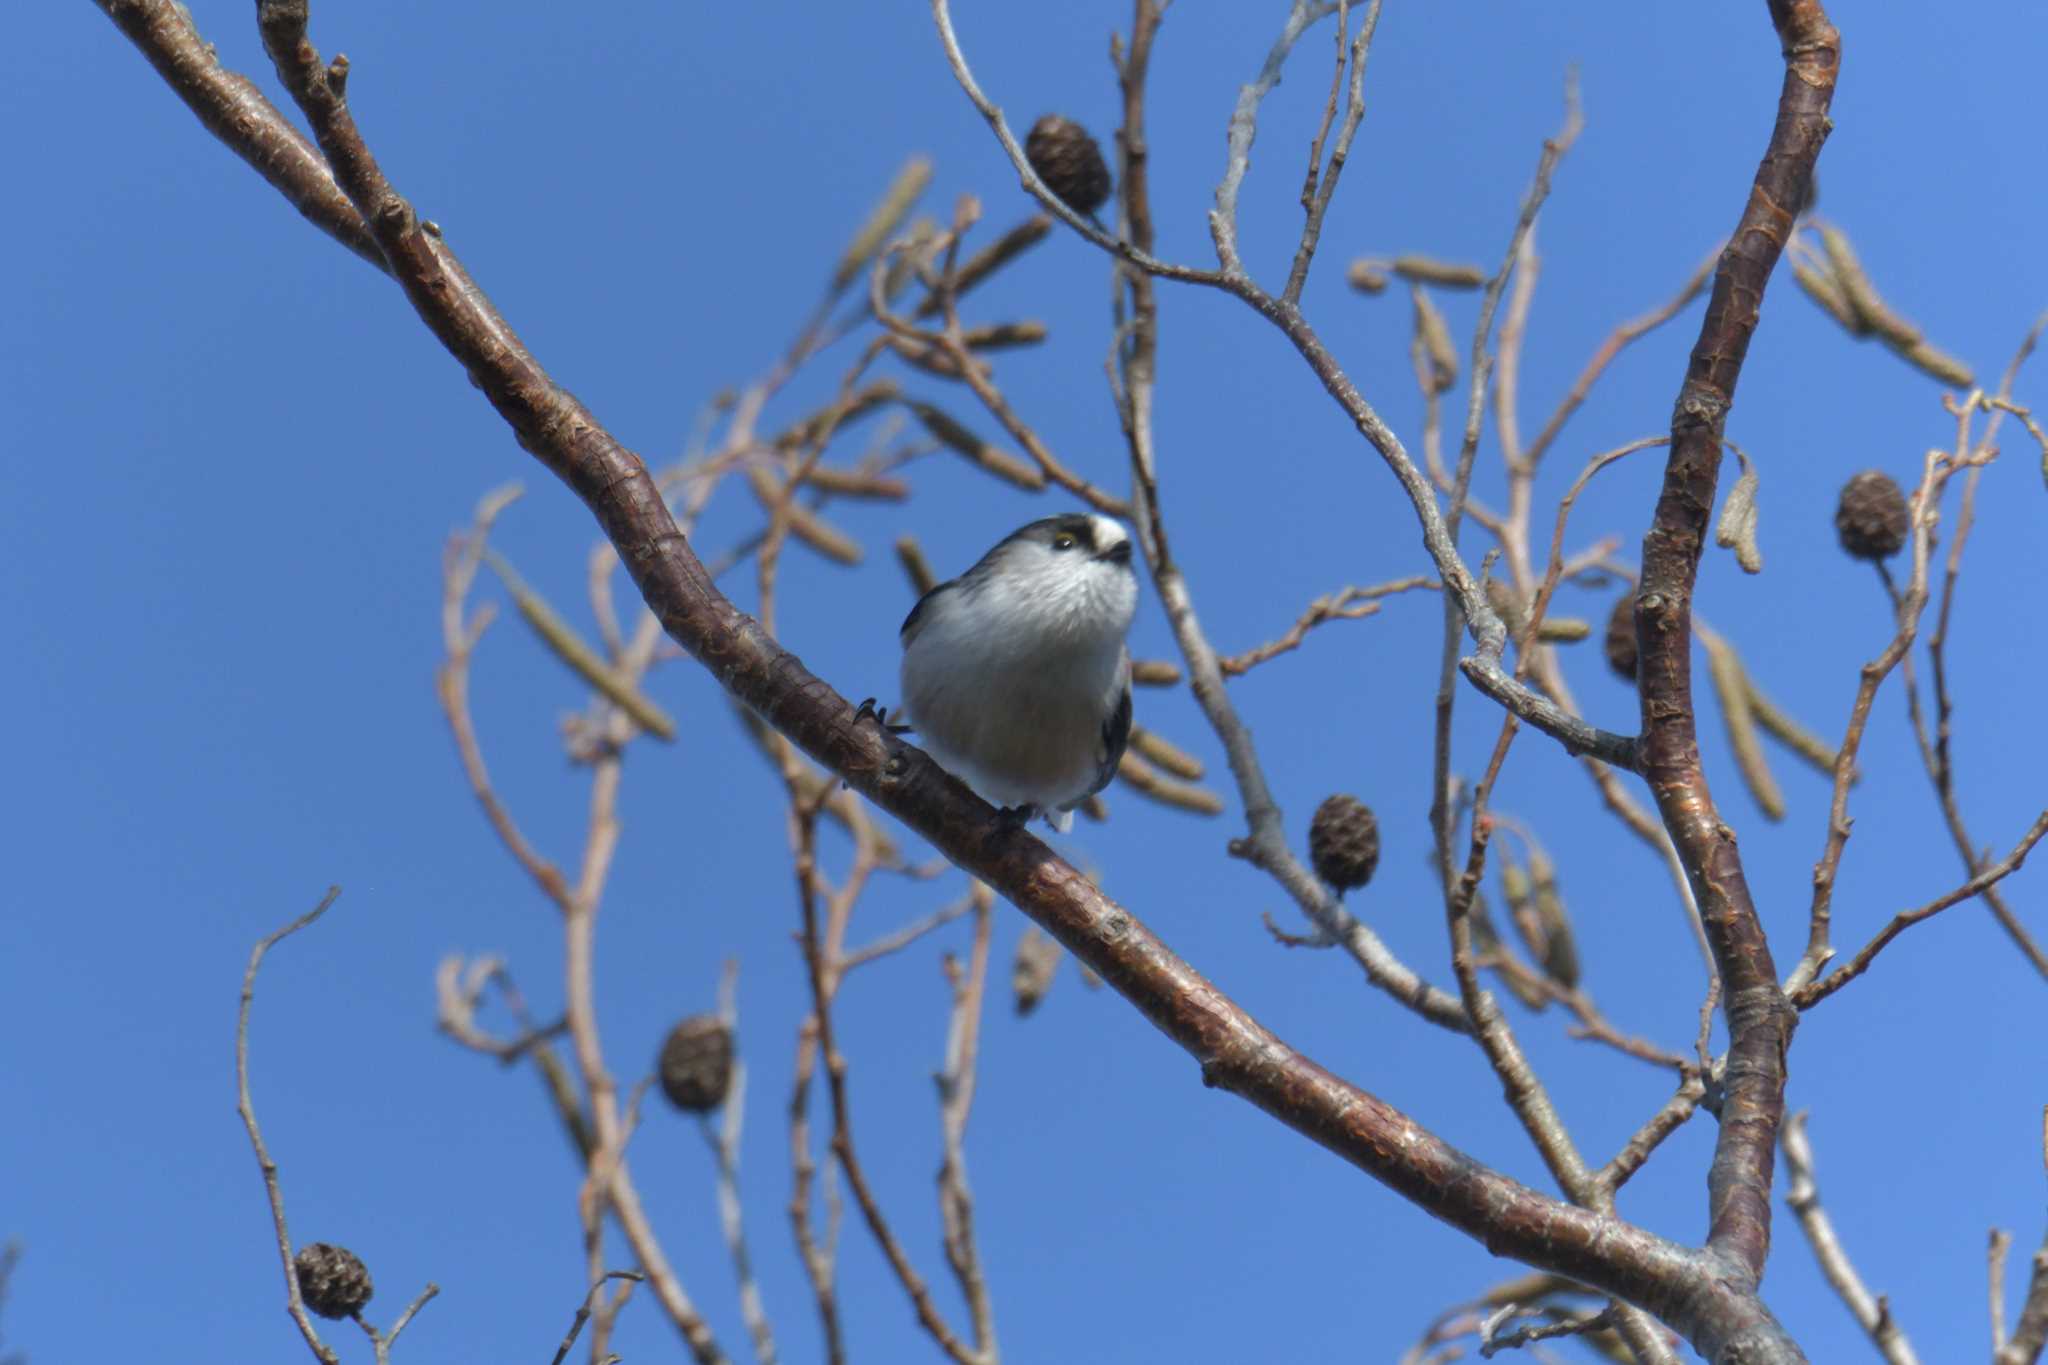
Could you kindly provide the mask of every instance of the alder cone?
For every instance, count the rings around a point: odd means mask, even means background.
[[[1841,546],[1850,556],[1875,562],[1896,555],[1904,545],[1911,524],[1907,500],[1894,480],[1880,471],[1868,470],[1852,476],[1841,490],[1834,520]]]
[[[1376,818],[1370,808],[1350,795],[1336,794],[1324,799],[1312,818],[1309,834],[1310,859],[1317,875],[1341,892],[1367,885],[1375,871],[1381,848]]]
[[[688,1017],[676,1025],[664,1042],[658,1061],[658,1077],[663,1093],[676,1108],[691,1113],[706,1113],[720,1106],[731,1086],[734,1052],[732,1033],[718,1016],[707,1014]]]
[[[368,1304],[373,1294],[372,1280],[364,1264],[354,1253],[342,1247],[317,1242],[304,1245],[294,1257],[293,1266],[304,1305],[320,1317],[339,1320],[353,1317]]]
[[[1604,640],[1604,653],[1611,669],[1624,680],[1634,681],[1638,666],[1638,649],[1634,618],[1634,598],[1632,593],[1625,593],[1618,599],[1608,620]]]
[[[1028,163],[1055,195],[1078,214],[1091,215],[1104,204],[1111,190],[1111,176],[1097,143],[1081,125],[1058,115],[1048,114],[1037,120],[1026,138],[1025,149]]]

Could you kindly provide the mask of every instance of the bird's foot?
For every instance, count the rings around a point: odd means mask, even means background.
[[[1016,831],[1025,829],[1040,813],[1039,807],[1031,804],[1022,804],[1014,807],[998,807],[998,813],[1000,821],[1006,830]]]
[[[856,723],[863,719],[871,718],[889,735],[900,735],[911,732],[915,727],[906,723],[890,723],[887,718],[888,708],[876,705],[875,697],[869,697],[860,702],[857,708],[855,718]]]

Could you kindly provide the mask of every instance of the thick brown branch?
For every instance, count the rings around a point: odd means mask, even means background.
[[[385,260],[368,226],[339,186],[321,154],[285,119],[250,80],[219,65],[211,46],[199,35],[185,6],[173,0],[96,0],[99,6],[128,37],[208,130],[232,149],[311,222],[367,262],[383,271]]]
[[[1645,538],[1636,604],[1642,769],[1695,890],[1701,917],[1725,986],[1724,1007],[1731,1042],[1719,1137],[1709,1176],[1709,1247],[1743,1286],[1756,1284],[1768,1253],[1775,1140],[1783,1109],[1785,1055],[1794,1022],[1744,875],[1734,835],[1714,806],[1700,762],[1691,674],[1691,599],[1719,473],[1723,429],[1766,286],[1810,185],[1815,161],[1830,127],[1828,112],[1839,62],[1839,39],[1818,0],[1771,0],[1770,13],[1785,52],[1786,70],[1773,132],[1738,225],[1725,249],[1673,415],[1672,445],[1652,526]]]

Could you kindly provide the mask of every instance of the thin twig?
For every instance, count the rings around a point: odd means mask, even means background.
[[[1848,793],[1853,780],[1855,763],[1878,689],[1911,650],[1928,600],[1928,573],[1939,501],[1948,481],[1956,471],[1989,458],[1989,452],[1974,455],[1970,453],[1969,425],[1980,396],[1974,393],[1955,409],[1958,425],[1955,451],[1951,457],[1938,450],[1927,453],[1923,474],[1911,503],[1911,572],[1904,592],[1893,591],[1888,571],[1879,562],[1878,572],[1894,599],[1895,634],[1877,657],[1863,667],[1835,767],[1827,837],[1814,873],[1807,948],[1785,983],[1788,992],[1804,992],[1832,956],[1830,940],[1833,889],[1851,829],[1848,813]]]
[[[1336,593],[1315,598],[1290,628],[1275,639],[1239,654],[1219,657],[1218,666],[1224,677],[1240,676],[1261,664],[1299,647],[1310,630],[1329,621],[1362,619],[1378,612],[1378,599],[1412,590],[1440,590],[1440,582],[1428,576],[1416,576],[1368,587],[1348,586]]]
[[[965,915],[975,904],[975,897],[970,893],[869,943],[843,953],[838,960],[837,974],[843,976],[858,966],[901,950],[933,931]]]
[[[975,1208],[966,1173],[964,1138],[976,1087],[980,1025],[983,1013],[994,916],[994,897],[985,884],[975,881],[970,893],[975,915],[975,932],[964,974],[950,956],[944,959],[953,995],[943,1070],[936,1077],[940,1100],[943,1154],[938,1180],[945,1255],[968,1307],[978,1353],[991,1365],[998,1359],[990,1294],[975,1235]]]
[[[802,942],[812,996],[817,1045],[823,1061],[834,1117],[832,1150],[874,1239],[911,1302],[919,1323],[956,1365],[983,1365],[983,1354],[960,1339],[940,1314],[924,1279],[911,1264],[869,1184],[853,1140],[845,1058],[837,1049],[832,1021],[832,978],[821,939],[814,872],[816,808],[792,812],[797,887],[802,913]]]
[[[1531,469],[1540,461],[1568,421],[1588,397],[1593,386],[1620,352],[1637,340],[1676,317],[1700,294],[1713,274],[1725,247],[1717,246],[1703,260],[1672,299],[1654,311],[1617,326],[1596,351],[1538,434],[1523,451],[1520,463]]]
[[[640,1272],[628,1270],[607,1270],[588,1289],[584,1298],[572,1318],[572,1322],[550,1365],[562,1365],[584,1325],[591,1315],[593,1303],[607,1281],[617,1279],[638,1283],[645,1278]]]
[[[700,1117],[699,1128],[714,1157],[718,1175],[717,1188],[721,1226],[735,1273],[742,1315],[759,1365],[776,1365],[778,1354],[772,1327],[764,1307],[746,1237],[739,1181],[739,1165],[744,1122],[747,1072],[743,1062],[736,1057],[727,1095],[719,1107],[721,1116],[716,1133],[708,1116]],[[738,961],[728,958],[721,973],[718,1015],[731,1038],[738,1039]]]
[[[241,986],[235,1041],[238,1108],[261,1172],[270,1207],[287,1290],[287,1310],[313,1353],[325,1365],[337,1365],[339,1356],[321,1340],[305,1309],[296,1272],[277,1166],[267,1148],[255,1113],[249,1079],[249,1023],[256,977],[265,955],[275,944],[317,920],[338,899],[340,888],[333,885],[314,908],[259,941],[252,950]]]
[[[1944,910],[1975,896],[2020,868],[2033,846],[2048,834],[2048,810],[2044,810],[2007,856],[1990,865],[1958,887],[1917,908],[1897,913],[1845,966],[1790,993],[1793,1001],[1802,1010],[1829,996],[1868,969],[1873,960],[1900,932]]]
[[[1890,1365],[1918,1365],[1918,1356],[1891,1314],[1886,1297],[1871,1295],[1839,1240],[1821,1201],[1814,1175],[1811,1146],[1806,1133],[1807,1114],[1803,1111],[1790,1115],[1780,1127],[1780,1140],[1787,1164],[1786,1199],[1831,1286]]]

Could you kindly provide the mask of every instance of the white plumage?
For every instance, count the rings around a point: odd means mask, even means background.
[[[901,701],[925,751],[990,802],[1027,818],[1038,813],[1063,833],[1072,825],[1072,810],[1114,777],[1130,728],[1130,662],[1124,639],[1135,613],[1137,589],[1128,534],[1107,517],[1071,515],[1031,523],[1004,539],[960,578],[937,586],[918,603],[902,627]]]

